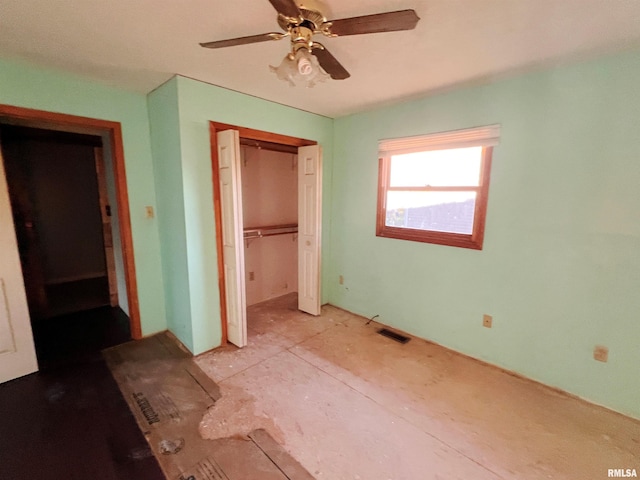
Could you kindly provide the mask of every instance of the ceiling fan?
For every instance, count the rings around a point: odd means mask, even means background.
[[[204,48],[220,48],[281,39],[288,37],[291,43],[291,49],[280,66],[271,68],[282,80],[286,80],[292,85],[303,83],[310,86],[329,77],[335,80],[341,80],[350,77],[349,73],[331,53],[320,43],[313,40],[316,34],[332,37],[407,30],[414,29],[419,19],[415,11],[411,9],[361,16],[328,21],[322,12],[317,0],[268,0],[278,13],[277,20],[284,33],[273,32],[199,44]]]

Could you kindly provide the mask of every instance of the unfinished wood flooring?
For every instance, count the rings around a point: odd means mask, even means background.
[[[624,468],[640,470],[640,423],[596,406],[571,398],[416,338],[403,345],[377,334],[378,324],[329,306],[323,308],[322,317],[312,317],[297,311],[295,294],[249,307],[249,346],[240,350],[230,346],[199,356],[196,363],[221,387],[222,399],[205,414],[199,429],[205,438],[217,438],[264,428],[317,479],[415,480],[420,479],[602,479],[608,477],[608,469]]]

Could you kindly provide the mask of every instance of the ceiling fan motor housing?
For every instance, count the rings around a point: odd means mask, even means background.
[[[300,10],[300,18],[291,18],[281,14],[278,15],[278,23],[283,30],[288,31],[293,28],[300,26],[310,29],[314,33],[321,32],[323,26],[327,21],[326,17],[319,11],[302,7]]]
[[[292,54],[296,54],[294,53],[301,48],[304,48],[311,52],[314,43],[313,40],[314,31],[309,28],[301,25],[291,28],[290,32],[290,36],[292,48]]]

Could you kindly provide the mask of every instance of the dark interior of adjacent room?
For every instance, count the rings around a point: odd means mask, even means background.
[[[88,353],[130,339],[129,320],[118,305],[113,243],[111,228],[111,207],[108,200],[106,173],[102,156],[102,140],[99,136],[2,124],[0,131],[7,178],[29,309],[39,362],[41,369]]]

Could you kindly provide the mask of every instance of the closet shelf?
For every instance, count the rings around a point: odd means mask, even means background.
[[[287,224],[285,225],[263,226],[259,227],[245,228],[244,231],[244,238],[247,239],[260,238],[268,236],[280,235],[284,234],[297,233],[298,231],[298,224]]]

